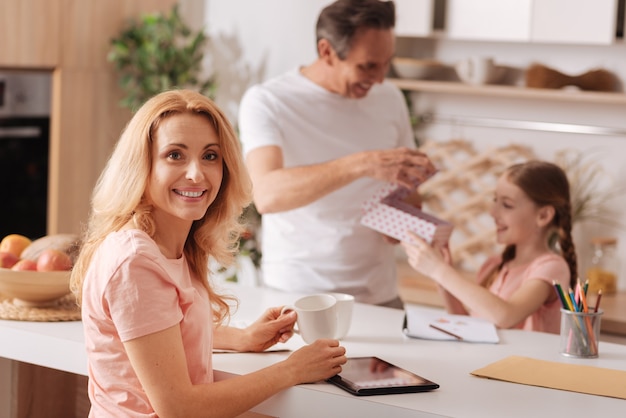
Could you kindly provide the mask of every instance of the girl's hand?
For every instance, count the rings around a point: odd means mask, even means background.
[[[443,271],[451,262],[451,258],[448,246],[436,249],[427,243],[421,238],[412,232],[408,232],[412,240],[411,242],[403,241],[402,244],[407,255],[409,264],[417,271],[439,282]]]
[[[281,311],[282,307],[273,307],[266,310],[264,314],[256,321],[245,329],[247,351],[259,352],[265,350],[270,347],[279,342],[283,343],[289,340],[293,334],[293,327],[297,318],[296,311],[290,311],[281,315]]]

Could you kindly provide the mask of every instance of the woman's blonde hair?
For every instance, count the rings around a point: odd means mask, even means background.
[[[209,282],[208,260],[210,255],[220,264],[226,266],[232,264],[238,245],[238,239],[244,228],[240,221],[242,211],[251,201],[251,181],[243,162],[240,143],[231,125],[221,110],[211,100],[197,92],[189,90],[173,90],[158,94],[146,102],[131,119],[121,136],[94,189],[91,204],[91,211],[80,254],[73,268],[71,278],[71,288],[80,304],[84,277],[95,251],[107,235],[120,229],[132,219],[137,228],[154,237],[156,227],[151,212],[151,206],[145,201],[145,193],[151,171],[152,153],[152,142],[156,131],[162,120],[173,115],[191,113],[205,117],[212,123],[217,135],[224,163],[222,184],[214,202],[210,206],[202,219],[194,221],[184,247],[184,253],[192,272],[206,287],[214,310],[214,321],[221,322],[229,314],[228,297],[216,294]]]

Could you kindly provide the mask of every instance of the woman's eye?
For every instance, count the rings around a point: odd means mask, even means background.
[[[212,161],[218,159],[218,155],[215,153],[207,153],[204,158],[207,160]]]
[[[181,154],[177,151],[172,151],[167,154],[167,158],[177,160],[181,158]]]

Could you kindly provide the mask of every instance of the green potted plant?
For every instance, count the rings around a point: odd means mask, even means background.
[[[107,57],[115,66],[120,75],[119,84],[126,94],[120,104],[134,111],[140,107],[147,99],[160,92],[174,88],[191,88],[213,98],[216,85],[213,77],[202,79],[202,63],[207,37],[203,31],[192,31],[182,19],[178,10],[178,5],[174,5],[170,13],[166,15],[160,13],[143,15],[137,20],[130,21],[118,36],[111,40],[111,47]]]

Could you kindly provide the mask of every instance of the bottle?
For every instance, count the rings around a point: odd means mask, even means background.
[[[604,294],[616,293],[617,289],[618,260],[616,254],[617,239],[613,237],[595,237],[590,240],[593,247],[593,252],[590,265],[587,271],[587,278],[589,281],[588,291],[596,293],[601,289]]]

